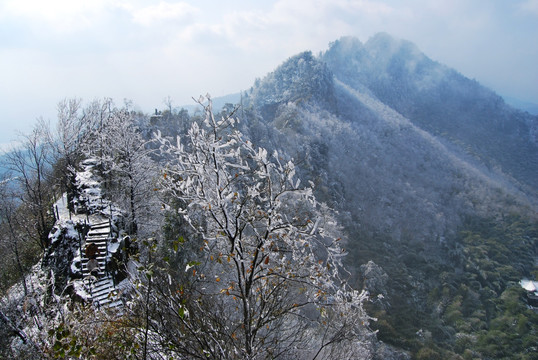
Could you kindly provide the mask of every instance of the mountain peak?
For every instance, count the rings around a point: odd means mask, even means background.
[[[503,100],[497,94],[474,81],[463,76],[456,71],[430,59],[412,42],[395,38],[385,33],[379,33],[371,37],[363,46],[357,39],[344,38],[332,44],[322,57],[337,79],[354,89],[370,94],[402,115],[421,128],[438,136],[446,136],[449,141],[457,139],[460,144],[464,143],[472,156],[480,158],[489,167],[496,167],[535,189],[538,180],[536,162],[538,149],[535,138],[536,120],[507,108]],[[526,150],[526,157],[518,156],[517,148]]]
[[[378,63],[385,65],[390,62],[396,57],[408,64],[414,63],[428,59],[415,44],[409,41],[395,38],[386,33],[378,33],[370,38],[365,44],[365,48],[373,59]]]
[[[411,42],[396,38],[384,32],[379,32],[369,38],[365,45],[367,48],[372,49],[376,48],[383,49],[397,49],[405,43],[412,44]]]
[[[396,38],[383,31],[374,35],[364,44],[357,38],[350,36],[346,36],[330,43],[328,53],[336,53],[347,56],[351,55],[364,57],[368,57],[372,60],[387,60],[397,55],[404,54],[408,57],[424,58],[425,56],[413,42]]]
[[[356,52],[357,50],[361,50],[364,46],[361,41],[357,38],[352,36],[345,36],[329,44],[329,49],[333,51],[350,52]]]
[[[325,63],[314,57],[311,51],[306,51],[292,57],[287,60],[274,71],[268,74],[264,79],[257,81],[252,91],[253,98],[256,104],[263,107],[268,105],[272,106],[290,102],[308,102],[314,100],[317,102],[334,103],[333,86],[333,75]]]

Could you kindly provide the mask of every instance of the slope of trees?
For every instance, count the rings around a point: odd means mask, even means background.
[[[385,305],[376,310],[381,339],[427,358],[441,348],[450,349],[454,337],[453,328],[437,321],[436,308],[428,305],[428,293],[437,283],[441,273],[471,270],[459,268],[460,255],[459,231],[468,229],[467,216],[499,220],[513,213],[521,214],[532,224],[536,221],[532,207],[534,187],[527,193],[514,191],[514,181],[487,167],[497,161],[506,163],[506,159],[513,157],[511,167],[522,166],[528,174],[538,168],[522,154],[534,154],[523,149],[531,147],[536,119],[506,108],[493,93],[459,74],[430,60],[409,43],[397,42],[387,36],[379,36],[364,46],[357,40],[336,41],[329,51],[313,61],[328,62],[328,67],[310,66],[320,72],[316,76],[298,77],[300,56],[292,58],[274,72],[258,82],[244,100],[251,135],[269,149],[282,148],[298,160],[301,177],[316,182],[316,194],[341,212],[339,218],[353,240],[350,244],[349,266],[355,266],[358,283],[365,283],[359,265],[373,260],[387,272]],[[332,70],[336,78],[323,90],[336,96],[336,109],[315,100],[322,92],[307,86],[311,79],[322,76]],[[500,160],[496,151],[484,150],[507,136],[496,130],[503,126],[506,131],[520,134],[521,151],[505,150]],[[291,83],[290,88],[308,91],[283,100],[264,94],[266,88],[286,88],[286,82]],[[507,257],[500,262],[516,277],[528,276],[533,266],[529,261],[513,267]],[[444,140],[442,126],[461,128],[460,121],[465,121],[465,138],[454,132]],[[433,101],[428,91],[435,92],[451,93],[450,102]],[[530,254],[537,254],[533,242],[519,243]],[[479,160],[461,155],[466,152],[477,154],[475,147],[481,147]],[[257,104],[274,109],[273,113],[264,112]],[[427,342],[433,339],[439,348],[429,348]],[[523,181],[535,181],[536,177],[518,177]],[[482,161],[487,157],[494,160],[485,166]],[[421,112],[421,122],[412,117]],[[429,115],[442,112],[444,116],[436,117]],[[431,335],[419,336],[427,329]],[[473,98],[474,105],[465,102]]]
[[[38,123],[29,135],[20,135],[20,146],[9,153],[5,154],[3,167],[8,171],[0,181],[0,230],[2,234],[0,245],[5,255],[1,257],[2,269],[0,289],[4,290],[19,280],[23,280],[25,274],[46,249],[48,245],[48,235],[54,223],[51,208],[54,197],[54,186],[51,156],[52,150],[47,140],[46,128],[43,123]],[[24,286],[25,293],[29,290]]]

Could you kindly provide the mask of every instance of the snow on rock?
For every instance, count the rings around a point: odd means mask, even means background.
[[[374,262],[370,260],[368,263],[360,266],[360,272],[364,279],[364,286],[371,294],[378,295],[378,294],[386,297],[388,293],[386,286],[389,279],[389,277],[385,271],[378,265]]]
[[[81,281],[77,281],[73,283],[74,287],[74,293],[79,296],[85,301],[91,301],[92,297],[88,292],[87,292],[85,287]]]
[[[108,248],[109,253],[113,253],[117,252],[120,246],[120,242],[118,241],[114,242],[109,243]]]
[[[79,249],[78,255],[73,258],[70,269],[72,274],[77,274],[81,272],[82,266],[82,259],[80,254],[80,250]]]

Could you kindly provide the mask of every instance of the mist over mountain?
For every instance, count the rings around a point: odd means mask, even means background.
[[[528,112],[533,115],[538,115],[538,104],[531,102],[525,101],[514,97],[508,96],[503,96],[503,99],[510,105],[516,108],[521,109]]]
[[[537,143],[538,123],[537,118],[507,105],[501,97],[473,80],[468,79],[455,71],[433,61],[419,51],[417,47],[410,42],[392,39],[388,34],[377,34],[363,45],[356,39],[344,38],[333,43],[328,51],[323,54],[322,60],[326,62],[337,79],[356,90],[367,89],[378,99],[398,112],[425,131],[459,145],[467,152],[491,168],[499,167],[499,169],[535,190],[538,184],[538,147]]]

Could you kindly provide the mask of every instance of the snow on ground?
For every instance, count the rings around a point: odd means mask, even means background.
[[[28,272],[24,282],[20,281],[7,290],[5,295],[0,298],[0,305],[12,312],[22,314],[17,325],[30,339],[47,339],[47,325],[59,322],[59,316],[68,312],[68,296],[64,289],[60,289],[60,295],[54,292],[50,293],[46,287],[56,285],[52,270],[42,266],[42,259]],[[68,206],[67,193],[62,194],[54,203],[53,209],[56,220],[55,226],[49,235],[50,242],[54,243],[61,240],[62,234],[67,236],[63,240],[76,241],[83,240],[77,230],[77,224],[98,224],[108,222],[110,217],[114,225],[116,218],[122,218],[121,210],[101,198],[101,190],[98,182],[91,172],[93,165],[91,161],[83,163],[84,171],[76,175],[83,192],[82,203],[88,205],[95,214],[89,215],[70,212]],[[71,285],[75,293],[87,302],[91,302],[92,298],[89,289],[82,279],[70,279],[67,285]],[[65,269],[73,274],[80,273],[82,262],[82,249],[78,248],[75,252],[69,268]],[[122,293],[130,291],[131,285],[130,280],[126,279],[117,285],[114,291]],[[27,346],[16,336],[11,343],[12,348],[21,349]],[[109,244],[107,257],[119,249],[120,241]],[[50,304],[45,306],[52,298],[53,306],[60,307],[58,312],[51,311]],[[57,252],[48,256],[62,256]],[[26,294],[23,284],[26,284]]]
[[[76,251],[78,252],[77,256],[74,257],[71,264],[71,271],[72,273],[76,273],[80,271],[80,268],[76,266],[77,263],[80,264],[82,263],[82,259],[81,257],[80,250]]]
[[[67,206],[67,194],[65,193],[54,203],[55,215],[57,219],[57,225],[61,225],[63,227],[69,227],[64,225],[68,224],[69,219],[73,223],[84,223],[93,224],[106,222],[109,218],[100,214],[93,214],[89,215],[85,214],[77,214],[70,212]],[[118,216],[122,213],[113,206],[112,211],[113,217]],[[78,236],[77,232],[74,237]],[[73,229],[73,231],[77,231]]]
[[[87,291],[86,287],[82,281],[76,281],[72,284],[74,285],[74,290],[76,294],[86,301],[91,301],[92,297]]]
[[[114,242],[109,243],[108,248],[109,253],[114,253],[118,250],[120,246],[120,242],[118,241]]]
[[[530,292],[534,292],[535,295],[538,296],[538,281],[534,281],[526,279],[524,279],[520,281],[521,288],[522,286],[526,291]]]
[[[75,214],[69,211],[67,204],[67,193],[65,193],[54,203],[54,207],[56,214],[58,223],[60,224],[64,223],[68,220],[72,220],[74,222],[82,222],[86,221],[88,223],[97,223],[106,221],[108,219],[100,215],[96,215],[94,214],[90,215],[84,214]]]

